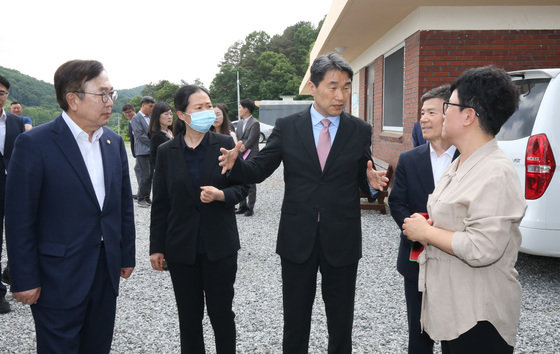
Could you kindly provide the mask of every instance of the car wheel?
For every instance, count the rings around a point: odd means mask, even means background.
[[[266,138],[265,137],[264,133],[261,132],[260,135],[260,139],[259,141],[260,143],[264,143]]]

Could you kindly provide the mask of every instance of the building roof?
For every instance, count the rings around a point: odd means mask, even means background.
[[[406,22],[409,27],[402,41],[408,36],[419,30],[502,29],[560,29],[560,0],[396,0],[334,0],[310,54],[310,64],[319,55],[337,51],[350,63],[354,62],[367,50],[400,25]],[[308,94],[306,85],[310,77],[309,68],[300,86],[300,93]],[[446,16],[437,16],[442,13]],[[398,42],[389,45],[395,46]]]

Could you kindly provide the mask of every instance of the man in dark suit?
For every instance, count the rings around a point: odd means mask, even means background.
[[[63,111],[56,119],[19,136],[11,159],[6,192],[6,230],[8,254],[10,259],[13,298],[30,306],[35,322],[38,353],[110,353],[119,284],[119,277],[129,278],[135,264],[135,238],[133,208],[126,150],[122,138],[106,127],[117,96],[101,63],[96,61],[72,60],[59,67],[53,77],[57,100]]]
[[[269,176],[283,161],[285,188],[276,251],[281,256],[283,291],[284,319],[283,353],[307,353],[310,330],[312,308],[315,296],[317,271],[322,271],[322,292],[326,310],[329,338],[328,353],[350,353],[352,349],[352,332],[356,278],[358,262],[362,255],[361,235],[360,188],[369,193],[369,185],[379,190],[387,183],[385,172],[374,172],[371,157],[371,125],[343,111],[351,91],[353,71],[349,64],[337,54],[332,53],[316,57],[311,67],[311,76],[308,86],[315,101],[308,109],[287,117],[278,119],[264,149],[251,160],[238,159],[239,141],[234,150],[223,150],[219,158],[223,173],[230,169],[230,178],[235,181],[251,183],[260,182]]]
[[[136,115],[135,107],[130,103],[128,104],[123,105],[122,110],[124,114],[124,115],[129,122],[128,125],[128,134],[132,156],[135,158],[136,156],[134,148],[134,137],[133,130],[131,122],[132,117]],[[137,199],[137,194],[133,194],[133,199]]]
[[[400,242],[397,263],[397,270],[404,276],[404,284],[409,332],[408,353],[433,353],[433,342],[427,334],[421,331],[420,320],[422,293],[418,291],[418,270],[417,256],[423,247],[420,243],[410,241],[402,233],[402,226],[404,219],[417,212],[427,212],[427,204],[428,196],[434,189],[437,182],[445,170],[458,155],[456,148],[442,138],[443,118],[443,103],[449,99],[451,92],[448,84],[430,90],[421,97],[422,106],[420,123],[422,128],[423,138],[430,142],[401,153],[395,172],[394,182],[389,199],[389,204],[392,216],[401,229]]]
[[[244,99],[240,101],[239,112],[239,116],[243,119],[238,122],[236,133],[237,139],[243,142],[239,150],[245,160],[254,157],[259,151],[260,125],[258,121],[252,116],[255,106],[254,102],[248,99]],[[254,213],[254,207],[256,200],[256,184],[249,184],[249,189],[248,196],[242,200],[236,213],[251,217]]]
[[[149,96],[144,96],[141,101],[141,108],[139,112],[133,116],[130,122],[130,127],[132,127],[134,138],[134,149],[136,161],[134,169],[138,183],[137,202],[139,207],[149,207],[151,204],[150,196],[153,173],[150,164],[150,139],[147,135],[147,131],[152,111],[155,101],[153,97]]]
[[[0,260],[1,260],[3,237],[4,204],[6,177],[9,163],[15,139],[20,134],[25,131],[24,125],[24,121],[20,118],[11,113],[6,112],[3,108],[9,93],[10,83],[6,78],[0,75]],[[11,312],[10,306],[5,297],[7,290],[6,286],[0,282],[0,314]],[[7,266],[3,274],[0,262],[0,272],[4,281],[9,282],[9,269]]]

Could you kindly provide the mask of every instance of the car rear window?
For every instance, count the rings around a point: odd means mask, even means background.
[[[497,140],[502,141],[515,140],[530,136],[534,125],[535,121],[543,96],[551,79],[533,79],[531,80],[518,80],[513,82],[518,86],[520,93],[520,101],[519,108],[506,122],[496,136]]]

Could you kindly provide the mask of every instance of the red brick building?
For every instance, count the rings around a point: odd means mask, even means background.
[[[420,99],[423,93],[432,88],[452,81],[467,68],[493,64],[509,71],[531,68],[560,67],[560,1],[432,1],[399,0],[398,7],[395,2],[376,0],[335,0],[327,17],[311,54],[311,61],[320,54],[336,51],[352,64],[355,72],[352,97],[349,105],[351,113],[373,124],[373,154],[376,159],[395,165],[401,152],[412,148],[412,126],[419,117]],[[302,82],[301,91],[305,92],[306,77]]]

